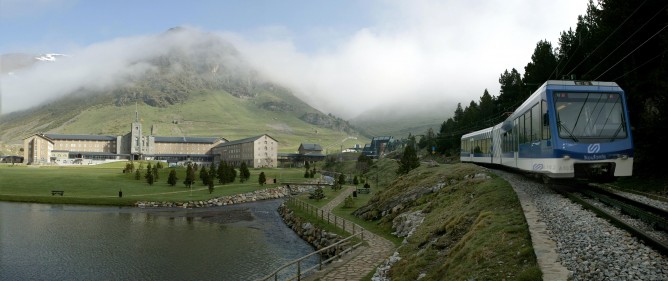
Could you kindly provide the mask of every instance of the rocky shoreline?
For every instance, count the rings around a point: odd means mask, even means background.
[[[313,225],[309,222],[299,217],[294,215],[292,211],[285,204],[281,204],[278,209],[279,214],[282,218],[285,224],[293,230],[297,235],[310,244],[317,250],[327,247],[338,242],[344,238],[335,233],[328,232]],[[347,247],[346,243],[342,243],[342,244],[331,248],[324,252],[323,253],[323,259],[327,259],[340,253]]]
[[[284,186],[280,186],[275,188],[269,188],[245,193],[219,197],[207,200],[203,200],[183,202],[173,202],[143,201],[139,201],[134,204],[135,207],[144,208],[160,208],[162,207],[171,208],[175,207],[180,208],[201,208],[221,206],[258,201],[263,200],[283,198],[291,195],[310,191],[314,189],[314,186],[298,186],[292,187]]]

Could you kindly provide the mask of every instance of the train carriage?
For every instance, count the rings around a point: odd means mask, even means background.
[[[461,139],[461,151],[460,158],[462,162],[470,162],[501,165],[536,174],[547,178],[575,178],[602,181],[632,175],[633,157],[633,147],[625,96],[623,91],[615,82],[548,80],[503,122],[492,127],[463,135]]]

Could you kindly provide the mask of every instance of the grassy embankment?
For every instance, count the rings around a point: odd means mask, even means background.
[[[279,184],[272,184],[275,177],[278,183],[282,181],[291,182],[300,182],[304,181],[302,169],[251,169],[251,177],[248,182],[240,183],[238,179],[235,183],[223,185],[217,184],[212,195],[199,179],[189,190],[182,182],[185,177],[185,168],[175,168],[179,179],[175,186],[170,186],[167,182],[168,174],[171,168],[164,168],[160,170],[158,180],[151,187],[144,178],[147,163],[143,163],[144,169],[141,173],[141,180],[134,180],[134,174],[122,174],[126,161],[107,164],[93,166],[65,167],[44,167],[17,165],[0,165],[0,200],[5,201],[74,204],[107,205],[131,205],[138,201],[163,201],[182,202],[198,200],[205,200],[217,197],[249,192],[266,188],[275,187]],[[258,182],[258,175],[264,171],[268,179],[268,184],[260,186]],[[64,196],[51,196],[51,190],[59,190],[64,191]],[[123,197],[118,197],[119,191],[122,191]],[[139,166],[139,162],[135,162],[135,166]],[[198,171],[196,177],[200,176]]]
[[[442,165],[435,167],[422,166],[401,177],[395,175],[396,161],[384,160],[375,164],[380,168],[371,170],[369,177],[373,187],[376,173],[381,187],[374,187],[372,196],[362,194],[355,198],[355,208],[345,208],[339,206],[333,210],[336,214],[356,222],[368,229],[386,237],[399,245],[402,239],[391,236],[392,220],[401,213],[419,211],[425,214],[424,222],[398,250],[402,259],[391,268],[392,280],[416,280],[420,274],[426,274],[425,280],[437,280],[445,278],[451,280],[541,280],[541,273],[537,264],[526,222],[519,202],[510,185],[503,180],[489,173],[491,179],[472,179],[465,177],[486,171],[482,167],[466,164]],[[377,220],[365,221],[350,214],[357,208],[365,205],[376,214],[389,213]],[[424,195],[414,200],[403,200],[417,194],[419,189],[430,188],[440,183],[448,183],[438,191]],[[392,213],[387,210],[399,205],[399,211]]]

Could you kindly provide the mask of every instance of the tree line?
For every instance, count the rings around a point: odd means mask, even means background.
[[[249,180],[251,175],[250,171],[246,163],[242,162],[237,173],[235,167],[222,160],[217,166],[213,163],[207,167],[203,165],[201,167],[196,163],[188,163],[186,166],[185,177],[182,183],[188,188],[192,187],[198,180],[204,185],[208,187],[210,193],[212,193],[216,182],[222,185],[235,182],[238,177],[241,183]],[[159,170],[163,169],[162,162],[157,162],[153,164],[149,162],[144,170],[143,162],[137,168],[133,161],[127,163],[122,172],[132,174],[135,180],[139,180],[143,177],[150,186],[158,181],[160,177]],[[172,186],[178,184],[179,179],[175,168],[171,168],[168,175],[166,183]],[[266,177],[263,171],[258,175],[258,183],[263,186],[266,182]]]
[[[453,116],[442,123],[438,132],[428,131],[418,143],[418,148],[430,150],[433,145],[438,153],[448,156],[459,154],[460,139],[463,134],[495,125],[501,122],[547,80],[615,81],[626,92],[635,148],[635,171],[654,175],[662,169],[660,161],[668,156],[668,151],[661,145],[668,142],[668,135],[660,130],[664,124],[668,124],[668,62],[668,2],[663,0],[627,1],[621,0],[590,0],[585,14],[578,17],[576,27],[561,32],[557,45],[543,39],[537,43],[529,63],[525,66],[523,75],[515,68],[503,71],[499,76],[500,90],[497,96],[492,96],[486,88],[478,100],[473,100],[467,105],[458,104]]]

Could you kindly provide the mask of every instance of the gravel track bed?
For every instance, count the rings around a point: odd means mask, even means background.
[[[546,223],[549,235],[557,244],[556,250],[560,257],[562,265],[569,269],[572,273],[572,280],[668,280],[668,258],[645,245],[627,232],[612,225],[607,221],[556,193],[544,185],[523,176],[493,169],[492,171],[506,180],[516,189],[520,189],[527,193],[541,214],[541,220]]]
[[[611,207],[597,200],[578,194],[582,199],[591,204],[601,209],[607,213],[636,228],[642,231],[665,244],[668,244],[668,233],[661,231],[654,230],[652,226],[640,220],[628,215],[622,213],[620,209]]]
[[[606,188],[606,190],[610,191],[616,194],[636,201],[654,206],[664,210],[664,211],[668,211],[668,202],[666,202],[649,198],[648,197],[636,194],[609,188]]]

